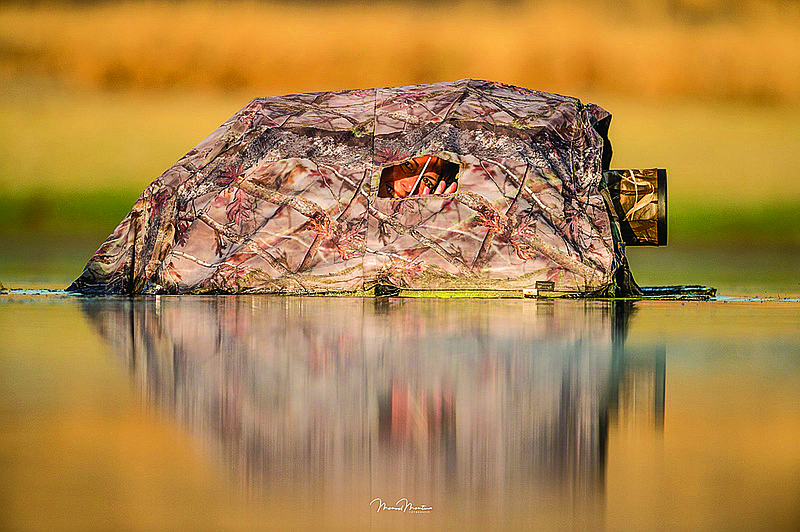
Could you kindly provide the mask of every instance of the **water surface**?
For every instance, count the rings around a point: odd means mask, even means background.
[[[0,297],[0,523],[4,528],[369,529],[465,528],[470,529],[797,529],[800,525],[800,303],[792,301],[627,302],[322,298],[265,296],[94,298],[15,291]],[[378,510],[377,497],[391,507],[404,497],[421,512]]]

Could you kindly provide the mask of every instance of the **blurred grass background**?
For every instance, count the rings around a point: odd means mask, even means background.
[[[601,0],[484,2],[472,1],[229,1],[131,2],[17,0],[0,5],[0,279],[7,285],[64,284],[78,275],[86,260],[130,208],[143,187],[253,97],[287,93],[445,81],[469,77],[494,80],[577,97],[600,104],[614,114],[611,131],[615,167],[667,167],[669,174],[670,245],[664,249],[631,249],[631,261],[640,283],[703,282],[746,293],[755,277],[760,291],[800,294],[800,189],[796,153],[800,143],[800,0]]]

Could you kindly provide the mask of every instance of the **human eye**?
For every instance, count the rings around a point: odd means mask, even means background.
[[[402,164],[402,168],[407,171],[409,172],[413,172],[415,170],[416,166],[412,161],[407,161]]]

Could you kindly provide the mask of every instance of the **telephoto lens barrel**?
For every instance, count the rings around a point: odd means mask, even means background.
[[[623,170],[608,170],[603,173],[613,204],[613,209],[620,226],[622,239],[627,245],[638,246],[665,246],[667,242],[667,186],[665,169],[625,169]]]

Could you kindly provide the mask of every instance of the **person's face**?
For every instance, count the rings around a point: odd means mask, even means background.
[[[434,156],[420,156],[400,164],[389,167],[383,170],[379,191],[379,197],[387,197],[404,198],[413,194],[420,194],[443,193],[445,184],[441,179],[441,174],[447,162]]]

